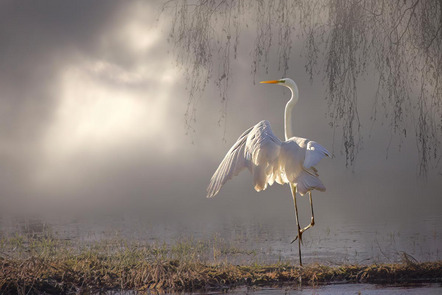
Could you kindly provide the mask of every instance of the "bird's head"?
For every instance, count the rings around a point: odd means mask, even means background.
[[[294,81],[292,79],[288,78],[284,78],[279,80],[261,81],[260,83],[271,84],[276,84],[280,85],[285,86],[292,89],[296,87],[296,85]]]
[[[279,80],[261,81],[260,83],[271,84],[276,84],[281,85],[287,87],[291,90],[292,94],[292,98],[294,97],[296,100],[297,102],[298,96],[298,89],[296,84],[292,79],[288,78],[284,78]]]

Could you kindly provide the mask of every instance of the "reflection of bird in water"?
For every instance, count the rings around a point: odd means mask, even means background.
[[[285,141],[279,140],[272,131],[269,122],[264,120],[244,132],[228,152],[211,179],[207,191],[207,197],[214,197],[226,182],[245,168],[249,169],[253,176],[254,187],[257,192],[266,189],[268,184],[272,185],[275,181],[280,184],[289,183],[294,201],[295,213],[298,233],[292,243],[298,239],[300,264],[302,265],[301,252],[302,233],[315,225],[311,190],[325,191],[325,187],[319,178],[318,171],[314,166],[325,156],[329,156],[329,152],[321,145],[311,140],[294,136],[292,128],[292,110],[298,100],[298,89],[294,81],[288,78],[279,80],[265,81],[260,83],[276,84],[288,87],[291,91],[292,95],[285,108]],[[311,209],[311,223],[304,228],[300,228],[296,200],[296,191],[303,195],[308,192]]]

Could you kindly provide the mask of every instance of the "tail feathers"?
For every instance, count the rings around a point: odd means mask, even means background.
[[[297,191],[302,195],[306,194],[309,190],[315,189],[321,191],[325,191],[326,189],[324,185],[321,180],[317,177],[304,171],[302,171],[300,176],[297,177],[296,181],[297,187]]]

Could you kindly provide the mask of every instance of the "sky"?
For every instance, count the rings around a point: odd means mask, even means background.
[[[246,171],[228,182],[215,199],[206,199],[205,194],[210,178],[227,151],[241,133],[261,120],[269,120],[275,133],[283,138],[283,109],[291,93],[279,86],[255,84],[250,74],[252,37],[246,35],[241,41],[238,59],[233,66],[226,120],[219,124],[222,106],[215,86],[209,85],[197,105],[197,119],[189,135],[185,125],[185,115],[188,99],[184,75],[176,62],[167,39],[170,17],[166,11],[158,22],[159,4],[148,1],[1,1],[0,10],[0,213],[12,215],[36,215],[117,214],[125,212],[146,217],[157,222],[177,223],[235,218],[256,219],[266,222],[278,222],[282,216],[294,217],[289,187],[275,185],[260,193],[253,191],[251,176]],[[359,109],[362,125],[363,144],[354,166],[346,167],[338,130],[335,135],[328,123],[323,81],[319,78],[311,82],[304,70],[303,45],[300,39],[294,45],[288,76],[297,82],[300,92],[300,100],[294,111],[294,131],[301,136],[317,141],[334,153],[334,158],[322,160],[317,169],[328,191],[313,193],[317,222],[356,220],[399,220],[420,219],[440,214],[442,185],[442,175],[436,172],[425,178],[419,176],[417,150],[413,136],[403,139],[392,136],[389,127],[380,120],[373,124],[369,119],[372,108],[369,98],[374,95],[374,83],[369,79],[361,84]],[[256,81],[281,78],[281,73],[271,68],[269,73],[257,73]]]

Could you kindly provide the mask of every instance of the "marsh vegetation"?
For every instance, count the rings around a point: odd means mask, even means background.
[[[350,264],[333,265],[313,263],[303,267],[295,266],[294,262],[281,259],[273,263],[265,263],[259,260],[258,250],[243,249],[218,237],[207,240],[184,239],[171,243],[130,241],[116,238],[82,242],[58,238],[50,234],[39,235],[15,234],[0,239],[0,292],[7,294],[23,294],[96,293],[110,291],[141,291],[145,292],[226,290],[241,286],[271,286],[275,287],[340,283],[397,283],[420,282],[442,282],[442,261],[418,263],[412,256],[404,254],[400,263]],[[234,262],[236,257],[249,257],[240,264]]]

